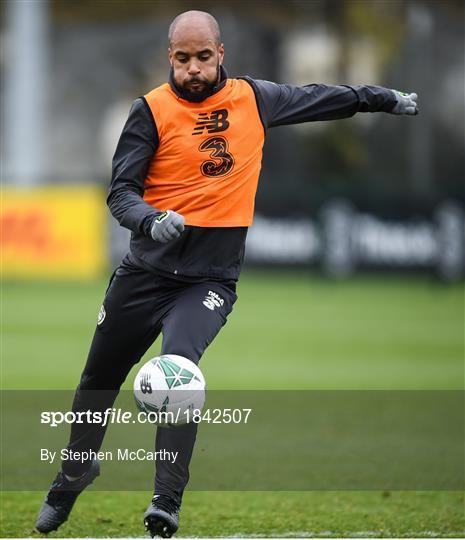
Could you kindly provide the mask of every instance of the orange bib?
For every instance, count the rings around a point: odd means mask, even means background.
[[[228,79],[224,87],[218,92],[200,103],[193,103],[180,98],[174,93],[169,84],[164,84],[148,93],[145,97],[154,117],[159,137],[159,146],[151,162],[145,182],[144,200],[159,210],[173,210],[183,215],[187,225],[203,227],[233,227],[250,226],[253,220],[254,202],[261,166],[264,131],[259,115],[253,89],[246,81],[238,79]]]

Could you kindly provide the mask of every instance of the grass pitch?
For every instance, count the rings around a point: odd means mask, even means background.
[[[464,537],[464,494],[439,492],[395,492],[391,493],[371,492],[272,492],[186,492],[180,518],[180,528],[176,537],[289,537],[294,538],[313,537]],[[51,538],[69,537],[146,537],[142,523],[142,516],[150,500],[150,493],[130,492],[114,493],[89,491],[82,494],[68,521],[57,531],[47,536]],[[5,522],[1,532],[3,537],[41,537],[31,531],[43,495],[42,493],[6,493],[3,508]]]
[[[227,325],[203,357],[201,365],[210,389],[464,389],[464,302],[462,286],[446,287],[423,278],[361,278],[345,283],[334,283],[300,274],[272,274],[248,273],[239,281],[239,298]],[[463,493],[454,492],[186,492],[178,536],[275,536],[295,537],[322,536],[407,536],[414,537],[463,536],[465,529]],[[103,280],[89,283],[7,283],[3,284],[2,387],[10,389],[71,389],[75,387],[83,366],[106,284]],[[81,496],[68,522],[53,537],[103,537],[144,536],[141,519],[150,498],[150,492],[97,492],[94,488]],[[29,536],[44,493],[6,492],[2,496],[1,536],[22,537]],[[146,359],[159,353],[157,342],[147,354]],[[127,389],[131,386],[134,370],[128,378]]]

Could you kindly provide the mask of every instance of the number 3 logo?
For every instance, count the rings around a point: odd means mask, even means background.
[[[222,176],[228,174],[232,169],[234,165],[234,158],[228,151],[228,143],[226,139],[222,137],[213,137],[206,140],[199,146],[199,150],[203,152],[210,152],[210,159],[203,162],[200,167],[201,171],[204,176],[213,177]]]

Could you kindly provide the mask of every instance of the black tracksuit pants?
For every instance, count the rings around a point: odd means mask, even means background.
[[[235,281],[207,281],[190,283],[156,275],[135,265],[126,257],[113,274],[103,304],[105,316],[99,318],[87,361],[74,397],[73,411],[104,410],[112,406],[121,386],[132,367],[137,363],[159,335],[163,335],[161,354],[174,354],[186,357],[198,364],[203,353],[225,323],[236,299]],[[181,426],[161,428],[157,430],[155,446],[157,450],[179,451],[175,464],[165,461],[158,461],[156,466],[155,493],[169,495],[180,503],[184,489],[189,479],[189,465],[196,437],[197,424],[193,423]],[[98,424],[85,423],[72,425],[68,449],[73,451],[100,450],[106,428]],[[87,470],[90,464],[67,460],[62,463],[63,472],[71,476],[78,476]],[[210,291],[217,294],[225,302],[209,303]]]

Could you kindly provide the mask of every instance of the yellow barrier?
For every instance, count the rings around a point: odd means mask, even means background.
[[[2,189],[2,202],[0,212],[2,254],[1,252],[2,274],[4,278],[91,278],[100,274],[108,262],[107,247],[107,225],[105,199],[103,191],[95,187],[85,186],[58,187],[54,186],[29,189],[7,187]]]

